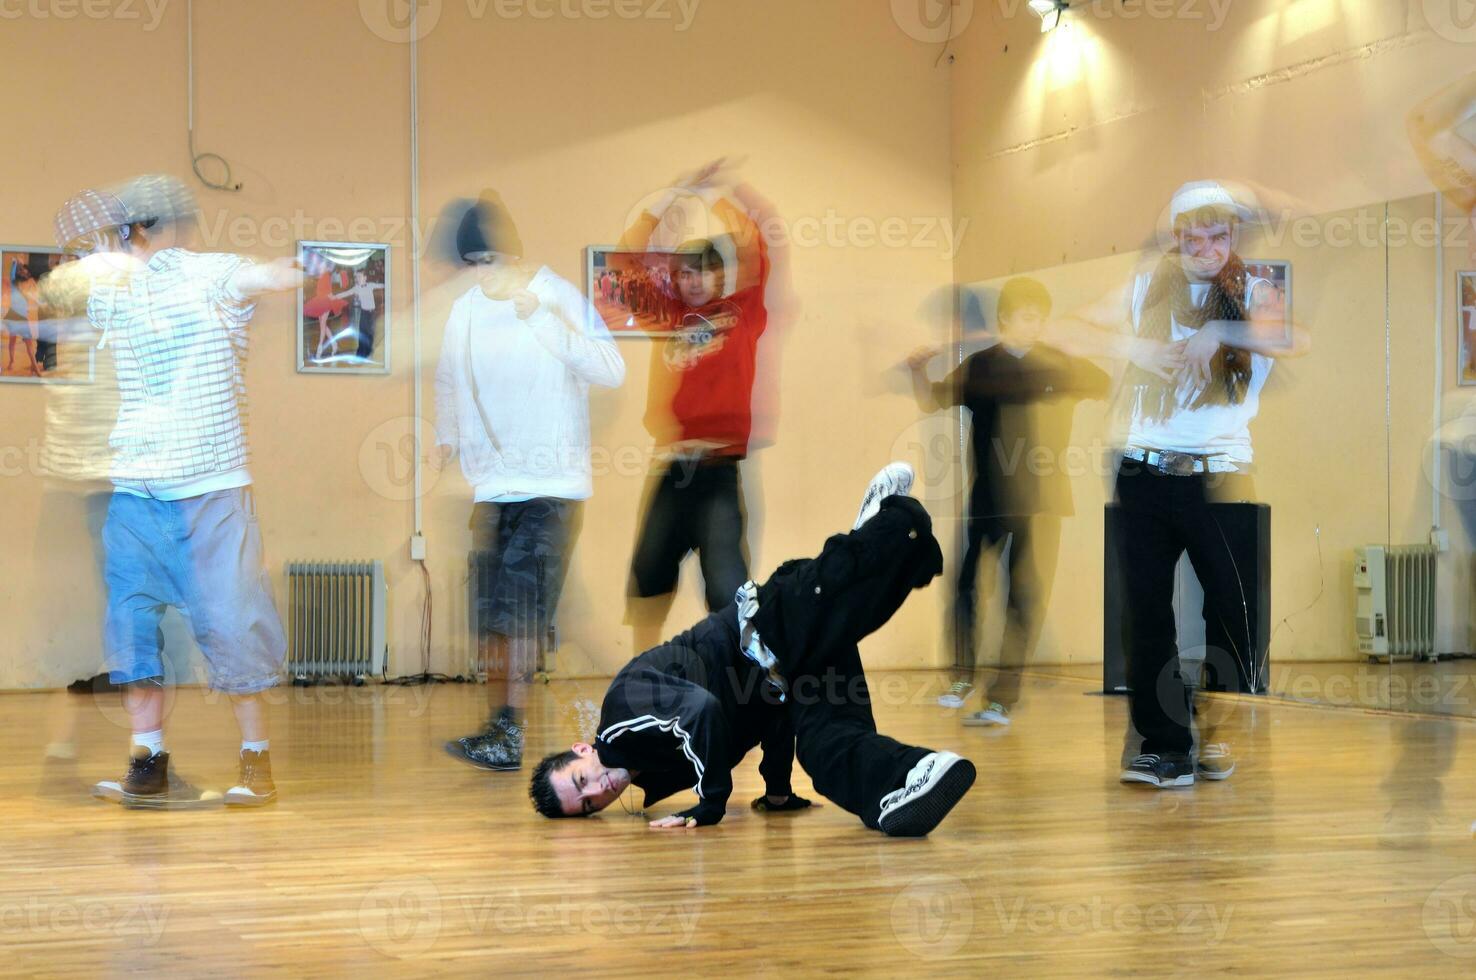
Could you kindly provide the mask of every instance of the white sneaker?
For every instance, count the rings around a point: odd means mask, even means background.
[[[914,481],[914,470],[908,463],[898,461],[887,464],[875,475],[866,489],[853,529],[858,529],[879,511],[882,500],[891,495],[905,495],[909,493]]]
[[[963,720],[964,725],[973,727],[988,726],[1009,726],[1011,722],[1009,715],[1009,709],[997,702],[991,702],[987,708],[966,716]]]
[[[965,681],[955,681],[946,692],[939,696],[938,704],[943,707],[951,709],[961,709],[973,690],[973,685]]]
[[[925,836],[941,822],[972,785],[976,777],[976,769],[970,761],[948,751],[938,751],[930,754],[918,762],[909,773],[903,787],[883,797],[878,822],[879,828],[889,836],[904,837]]]

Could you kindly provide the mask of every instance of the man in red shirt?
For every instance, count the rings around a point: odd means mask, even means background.
[[[724,229],[713,237],[688,240],[665,256],[670,274],[670,293],[660,305],[670,310],[669,337],[653,346],[646,426],[656,440],[659,465],[651,475],[631,570],[629,617],[637,651],[656,645],[675,590],[681,563],[690,551],[698,552],[708,610],[725,607],[748,578],[744,504],[738,463],[747,455],[753,423],[752,402],[758,343],[769,321],[764,295],[770,269],[767,245],[745,207],[742,188],[720,194],[713,185],[724,161],[716,161],[680,183],[641,215],[621,239],[622,251],[644,251],[680,195],[710,200],[709,213]],[[649,278],[653,290],[665,284],[655,273]]]

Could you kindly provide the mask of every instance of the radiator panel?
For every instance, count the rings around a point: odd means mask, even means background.
[[[382,561],[347,562],[292,562],[287,564],[289,619],[288,671],[297,679],[369,677],[384,671],[386,656],[385,627],[387,600]]]
[[[1354,583],[1356,599],[1355,626],[1360,651],[1375,657],[1402,659],[1434,657],[1438,551],[1434,545],[1415,545],[1387,547],[1370,545],[1355,551]]]

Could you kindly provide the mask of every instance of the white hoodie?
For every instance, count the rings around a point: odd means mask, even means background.
[[[592,494],[588,389],[591,384],[614,388],[623,384],[626,366],[600,315],[578,289],[543,266],[526,288],[538,298],[540,306],[526,321],[518,318],[512,301],[490,300],[477,284],[455,302],[448,320],[435,380],[437,443],[459,451],[463,475],[473,485],[477,502],[537,497],[583,500]]]

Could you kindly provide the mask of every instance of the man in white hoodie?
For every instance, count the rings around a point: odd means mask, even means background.
[[[488,191],[461,219],[455,247],[462,261],[486,270],[481,282],[455,302],[448,320],[436,377],[437,440],[442,462],[459,453],[463,473],[475,492],[471,524],[476,555],[478,642],[490,665],[488,684],[489,720],[480,732],[446,743],[450,755],[484,770],[518,770],[521,764],[526,693],[541,639],[552,624],[579,518],[579,502],[592,495],[588,398],[590,384],[613,388],[622,385],[626,367],[600,315],[577,288],[545,267],[526,263],[516,228],[496,192]]]

